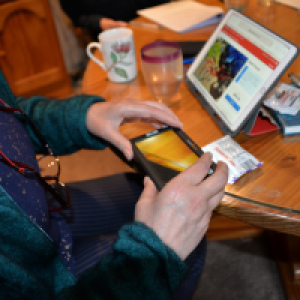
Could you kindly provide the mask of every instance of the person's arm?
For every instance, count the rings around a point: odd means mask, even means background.
[[[163,244],[159,237],[149,228],[143,224],[137,222],[130,225],[123,226],[119,233],[119,237],[114,246],[113,254],[106,256],[93,268],[85,272],[78,280],[74,286],[64,289],[56,298],[60,300],[73,299],[120,299],[125,300],[146,299],[168,299],[178,286],[182,279],[186,271],[186,266],[182,260],[169,248]]]
[[[68,299],[72,300],[79,299],[118,299],[122,300],[159,299],[166,299],[168,295],[174,291],[185,274],[186,265],[171,249],[167,247],[153,231],[141,223],[136,222],[122,227],[111,255],[106,256],[94,267],[87,271],[76,281],[72,274],[68,271],[59,258],[55,245],[50,239],[24,212],[6,193],[0,184],[0,238],[2,242],[0,246],[0,270],[1,274],[0,291],[0,299]]]
[[[76,1],[64,0],[60,0],[61,7],[71,20],[74,26],[82,28],[82,29],[92,33],[96,37],[101,31],[117,27],[126,27],[127,23],[123,21],[115,20],[100,13],[100,15],[98,12],[102,5],[101,3],[96,4],[95,11],[94,13],[86,14],[85,11],[85,6],[87,4]]]
[[[93,149],[103,149],[108,142],[116,147],[130,160],[133,154],[131,144],[128,139],[120,133],[119,127],[126,122],[135,119],[146,122],[150,122],[178,127],[182,126],[175,114],[168,108],[162,104],[157,102],[141,101],[130,99],[125,99],[108,102],[104,102],[103,98],[96,96],[79,95],[68,99],[60,100],[48,99],[44,97],[18,98],[17,103],[20,108],[25,111],[43,135],[56,155],[68,154],[76,151],[82,148]],[[44,150],[38,139],[32,131],[26,122],[24,124],[27,128],[33,141],[36,152],[42,152]]]
[[[94,36],[92,37],[97,37],[98,34],[103,31],[106,30],[118,27],[127,27],[128,23],[124,21],[120,20],[115,20],[111,18],[109,18],[99,14],[94,14],[86,15],[82,14],[84,15],[80,15],[75,25],[90,33]]]
[[[81,15],[78,20],[77,25],[79,27],[88,32],[90,32],[96,35],[102,31],[103,30],[101,26],[101,21],[104,16],[96,14],[92,15]]]
[[[44,97],[17,98],[17,104],[32,120],[54,151],[56,155],[59,155],[72,153],[82,148],[93,149],[103,149],[106,144],[103,140],[89,133],[86,127],[86,115],[87,111],[92,104],[104,101],[102,97],[94,96],[82,95],[63,100],[48,99]],[[24,123],[33,141],[36,152],[39,153],[45,150],[26,122]]]

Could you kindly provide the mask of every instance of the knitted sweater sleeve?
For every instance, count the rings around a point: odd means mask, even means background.
[[[178,286],[186,271],[186,265],[180,259],[171,249],[164,245],[157,235],[152,230],[141,223],[136,222],[130,225],[123,226],[119,233],[119,237],[114,246],[114,250],[113,254],[105,257],[93,268],[88,271],[77,281],[75,285],[63,290],[56,298],[60,300],[75,299],[120,299],[125,300],[146,299],[168,299]]]
[[[86,127],[86,112],[91,104],[104,101],[101,97],[95,96],[81,95],[63,100],[57,100],[41,97],[23,98],[19,98],[16,100],[19,107],[29,116],[57,155],[60,155],[72,153],[82,148],[91,149],[104,149],[106,142],[89,133]],[[38,153],[42,152],[43,148],[39,140],[25,121],[23,126],[26,126],[34,144],[35,150]]]

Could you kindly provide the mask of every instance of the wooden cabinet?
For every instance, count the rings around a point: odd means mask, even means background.
[[[0,2],[0,66],[10,85],[14,93],[19,96],[24,96],[41,95],[51,97],[61,97],[70,96],[72,92],[70,80],[66,71],[50,7],[47,0],[16,0],[14,1],[5,1]]]

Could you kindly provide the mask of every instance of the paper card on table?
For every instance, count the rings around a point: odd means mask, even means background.
[[[138,12],[139,15],[147,18],[167,28],[180,33],[185,32],[206,26],[218,23],[223,15],[223,11],[221,7],[215,6],[210,6],[199,3],[195,1],[189,0],[191,1],[180,1],[172,2],[149,8],[140,10]]]

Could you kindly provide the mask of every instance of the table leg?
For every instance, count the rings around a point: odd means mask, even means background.
[[[269,235],[271,243],[274,253],[281,275],[287,296],[287,300],[295,300],[300,299],[300,237],[293,236],[275,232],[270,232]]]

